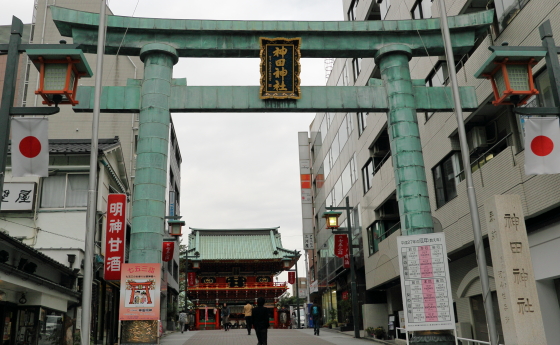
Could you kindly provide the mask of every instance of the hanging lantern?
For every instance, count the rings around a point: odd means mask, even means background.
[[[169,234],[172,236],[182,236],[182,226],[186,225],[185,221],[177,220],[168,220],[169,230]]]
[[[516,106],[525,104],[530,97],[539,93],[534,84],[532,66],[536,65],[546,54],[546,51],[529,51],[515,50],[516,47],[490,47],[493,52],[483,65],[474,75],[477,78],[486,78],[491,80],[494,97],[493,105],[514,105]]]
[[[323,213],[323,218],[326,218],[326,228],[332,229],[336,229],[339,228],[338,218],[343,213],[339,212],[333,211],[330,211]]]
[[[25,51],[40,73],[39,78],[39,89],[34,92],[43,98],[43,104],[53,105],[66,104],[76,105],[79,103],[76,99],[76,93],[78,85],[78,80],[83,77],[91,77],[93,74],[81,50],[77,49],[29,49]]]

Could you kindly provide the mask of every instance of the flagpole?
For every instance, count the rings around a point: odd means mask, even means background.
[[[101,0],[101,6],[99,18],[96,69],[94,104],[92,123],[92,132],[88,194],[85,247],[84,260],[84,276],[83,281],[82,306],[81,345],[90,345],[91,310],[92,294],[93,272],[93,261],[95,246],[96,216],[97,181],[98,139],[100,108],[100,104],[103,70],[103,61],[105,44],[106,18],[106,0]]]
[[[445,52],[455,108],[461,152],[467,188],[467,193],[474,236],[474,243],[479,272],[479,276],[482,288],[482,293],[490,342],[491,345],[498,345],[498,336],[494,313],[484,246],[483,241],[475,189],[473,183],[468,143],[467,141],[464,120],[460,98],[455,66],[455,62],[451,42],[446,11],[445,0],[440,0],[440,9],[441,29],[444,42]]]

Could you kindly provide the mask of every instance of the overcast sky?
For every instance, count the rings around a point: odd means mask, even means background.
[[[172,114],[183,160],[182,167],[181,212],[188,227],[201,228],[235,228],[280,227],[284,248],[302,250],[301,219],[297,132],[308,130],[315,114],[276,113],[240,114]],[[280,2],[265,0],[211,0],[207,1],[173,0],[109,0],[109,6],[115,15],[143,17],[228,20],[295,20],[316,21],[343,20],[342,0],[284,0]],[[182,58],[174,69],[174,78],[187,78],[188,85],[259,85],[259,59],[220,59]],[[0,14],[0,25],[10,25],[12,14],[18,17],[25,23],[31,23],[33,0],[6,1]],[[302,85],[325,85],[324,59],[302,59]],[[303,257],[300,264],[303,269]],[[281,281],[286,279],[282,274]]]

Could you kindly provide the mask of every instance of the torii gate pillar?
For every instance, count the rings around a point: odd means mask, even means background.
[[[141,89],[141,105],[139,115],[139,128],[135,184],[135,192],[133,198],[132,228],[130,246],[130,263],[160,263],[162,256],[162,230],[164,226],[166,181],[167,175],[167,160],[170,118],[169,105],[169,99],[171,95],[171,88],[173,67],[178,61],[178,55],[174,47],[162,43],[150,43],[141,48],[140,57],[144,64],[144,77]]]

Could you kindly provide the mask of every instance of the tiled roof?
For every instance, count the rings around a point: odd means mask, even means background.
[[[91,139],[49,139],[49,153],[91,153]],[[101,152],[110,149],[119,145],[119,137],[117,136],[110,139],[98,139],[98,151]],[[11,149],[11,145],[10,144],[8,149],[9,153]]]
[[[200,260],[255,260],[280,259],[293,256],[294,252],[286,249],[282,248],[281,237],[277,228],[243,229],[199,229],[191,228],[192,232],[189,236],[189,256],[193,256],[198,251]]]

